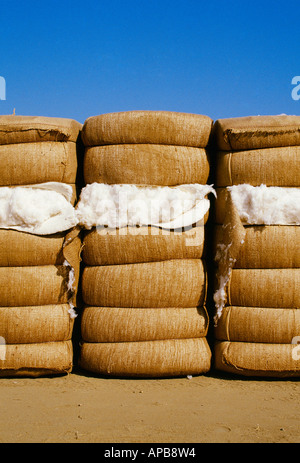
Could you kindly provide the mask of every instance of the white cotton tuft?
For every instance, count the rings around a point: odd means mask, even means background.
[[[167,228],[176,228],[188,226],[201,220],[207,212],[210,206],[210,201],[205,197],[210,193],[216,194],[212,186],[194,184],[175,187],[141,187],[129,184],[123,185],[112,185],[93,183],[83,188],[76,209],[77,218],[80,225],[87,229],[97,226],[107,226],[111,228],[120,228],[128,226],[143,226],[152,225]]]
[[[242,223],[249,225],[300,225],[300,188],[268,187],[264,185],[256,187],[246,184],[228,187],[234,204],[239,214]]]
[[[72,187],[68,185],[52,182],[45,184],[29,186],[7,187],[0,187],[0,228],[11,229],[34,234],[46,235],[55,233],[65,231],[77,225],[77,220],[74,207],[70,202],[72,191]]]

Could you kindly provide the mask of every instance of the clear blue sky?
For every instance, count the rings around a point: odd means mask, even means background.
[[[133,110],[164,110],[206,114],[213,119],[262,114],[300,114],[300,102],[292,99],[292,78],[300,75],[300,0],[205,0],[50,0],[46,1],[24,0],[0,0],[1,10],[0,49],[0,75],[6,80],[6,100],[0,100],[0,114],[11,114],[15,108],[16,114],[52,116],[73,118],[83,123],[87,117],[110,112]]]

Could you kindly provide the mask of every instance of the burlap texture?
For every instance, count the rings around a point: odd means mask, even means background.
[[[105,266],[85,267],[82,276],[82,295],[84,303],[88,305],[107,307],[139,308],[168,307],[196,307],[205,305],[207,284],[206,272],[203,261],[199,259],[180,259],[157,262]]]
[[[68,304],[62,305],[55,305],[20,307],[0,307],[0,334],[5,340],[6,344],[17,344],[38,343],[66,341],[71,339],[74,321],[68,312],[70,308]]]
[[[22,143],[28,143],[52,141],[59,142],[77,142],[82,125],[81,123],[71,119],[50,117],[36,116],[1,115],[0,118],[0,145]]]
[[[206,338],[200,338],[196,339],[181,339],[138,342],[110,343],[83,343],[81,350],[79,363],[81,367],[92,372],[104,375],[130,377],[160,377],[177,376],[196,375],[205,373],[209,371],[211,363],[211,352],[208,344]]]
[[[208,315],[205,308],[137,308],[93,307],[88,306],[84,308],[81,321],[81,332],[83,341],[96,343],[150,341],[168,339],[178,339],[203,337],[207,335],[208,325]]]
[[[300,332],[300,309],[278,308],[244,307],[230,306],[225,307],[216,327],[215,328],[215,339],[224,341],[245,342],[281,344],[289,344]]]
[[[300,146],[300,116],[295,116],[279,115],[277,116],[257,116],[241,117],[225,119],[220,119],[215,122],[212,132],[212,136],[218,149],[226,151],[237,150],[247,150],[288,146]]]
[[[73,367],[73,348],[72,341],[26,344],[6,345],[6,356],[5,360],[0,359],[0,377],[16,377],[20,376],[37,377],[49,375],[60,375],[70,373]]]
[[[25,233],[13,230],[0,229],[0,267],[10,267],[48,265],[62,265],[64,260],[63,252],[62,252],[65,239],[66,233],[59,233],[52,235],[44,235],[42,236]]]
[[[164,260],[181,259],[198,259],[203,258],[205,242],[205,228],[203,224],[196,227],[184,230],[164,230],[157,227],[129,227],[117,229],[102,228],[98,227],[84,233],[83,244],[82,258],[86,265],[94,266],[103,265],[109,265],[131,263],[152,262]]]
[[[67,303],[69,298],[67,284],[69,273],[68,268],[64,266],[46,265],[44,266],[10,267],[0,267],[0,307],[38,306],[45,305],[62,304]]]
[[[246,234],[244,244],[240,247],[234,267],[235,268],[300,268],[300,246],[296,245],[300,242],[300,226],[271,226],[246,226],[245,229]],[[228,230],[220,225],[216,225],[214,229],[214,255],[216,255],[217,249],[217,245],[224,242],[225,236]]]
[[[195,183],[206,184],[209,176],[209,159],[206,150],[202,148],[183,146],[148,144],[121,144],[117,145],[109,145],[86,148],[84,158],[84,179],[86,184],[95,182],[99,183],[118,184],[131,184],[148,185],[171,186]]]
[[[0,186],[24,185],[48,182],[60,182],[70,184],[75,184],[77,172],[77,151],[75,143],[55,142],[38,142],[34,143],[22,143],[16,144],[0,145]]]
[[[233,268],[227,289],[228,305],[252,307],[287,308],[300,308],[300,268],[278,269],[237,269]]]
[[[300,361],[293,358],[293,350],[295,346],[291,344],[277,344],[241,342],[216,342],[214,352],[216,370],[222,370],[227,372],[245,376],[284,377],[300,377]]]
[[[223,187],[247,183],[253,186],[259,186],[262,184],[269,186],[288,187],[298,187],[300,184],[300,164],[299,160],[300,154],[300,146],[286,146],[288,147],[270,148],[255,150],[221,152],[217,152],[215,163],[216,167],[215,174],[215,187]]]
[[[198,147],[206,147],[208,143],[212,126],[212,121],[208,116],[184,113],[164,111],[129,111],[123,112],[112,113],[89,117],[84,123],[82,130],[82,139],[85,146],[96,146],[110,144],[131,144],[131,143],[176,145]]]

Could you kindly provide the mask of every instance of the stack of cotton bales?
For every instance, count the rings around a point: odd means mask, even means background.
[[[300,334],[300,138],[300,117],[281,115],[277,116],[259,116],[217,120],[213,130],[214,138],[217,145],[216,164],[216,183],[218,198],[216,202],[216,258],[218,262],[218,282],[214,296],[216,305],[215,330],[216,341],[215,350],[215,365],[217,369],[248,376],[300,376],[299,338]]]
[[[73,362],[72,334],[75,314],[74,306],[78,280],[80,243],[76,227],[77,222],[74,205],[76,197],[77,153],[77,141],[82,125],[71,119],[10,115],[12,116],[0,116],[0,337],[1,341],[0,376],[36,376],[66,373],[72,370]]]
[[[89,117],[83,125],[82,138],[85,146],[84,169],[85,187],[82,191],[77,209],[79,221],[86,230],[84,234],[82,258],[84,265],[81,288],[84,305],[81,324],[82,342],[79,362],[82,368],[103,375],[138,377],[159,377],[189,375],[205,373],[210,369],[211,352],[207,342],[208,317],[206,307],[207,272],[204,259],[205,229],[209,205],[207,196],[211,189],[206,183],[209,175],[209,162],[206,150],[213,122],[206,116],[160,111],[130,111]],[[185,207],[177,206],[183,197],[186,202]],[[169,215],[171,202],[174,210]],[[182,215],[178,218],[176,208]]]

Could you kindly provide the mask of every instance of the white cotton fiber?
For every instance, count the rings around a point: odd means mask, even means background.
[[[201,220],[208,211],[211,202],[205,197],[214,191],[211,186],[194,184],[175,187],[142,187],[130,184],[122,185],[111,185],[94,183],[88,185],[82,190],[76,211],[79,224],[87,229],[97,226],[107,226],[111,228],[119,228],[127,226],[133,226],[152,225],[167,228],[176,228],[188,226]]]
[[[300,188],[268,187],[264,185],[256,187],[246,184],[227,187],[231,193],[231,197],[243,224],[252,225],[300,225]]]
[[[74,207],[70,202],[72,194],[72,187],[69,185],[52,182],[51,183],[38,185],[13,187],[0,187],[0,228],[13,229],[34,234],[46,235],[68,230],[77,224],[77,220]]]

